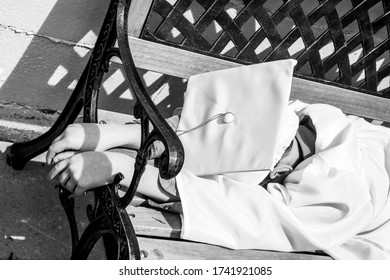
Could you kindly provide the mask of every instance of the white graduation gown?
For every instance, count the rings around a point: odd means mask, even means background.
[[[345,115],[337,108],[322,104],[309,105],[296,101],[290,105],[300,117],[309,114],[318,133],[315,145],[316,154],[304,161],[287,177],[284,185],[273,183],[268,186],[268,192],[257,184],[249,185],[223,175],[216,175],[199,177],[184,169],[177,177],[177,184],[183,207],[182,224],[182,238],[219,245],[235,249],[265,249],[283,251],[322,250],[337,259],[390,259],[390,214],[389,183],[390,165],[389,130],[383,127],[372,125],[360,118]]]

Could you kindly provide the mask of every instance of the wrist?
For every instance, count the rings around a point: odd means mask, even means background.
[[[128,186],[130,185],[130,182],[133,175],[132,171],[133,169],[132,167],[134,163],[134,161],[132,157],[123,153],[119,152],[104,152],[104,153],[109,159],[111,163],[112,167],[111,171],[112,179],[112,183],[117,173],[122,173],[124,177],[120,183],[121,185]]]
[[[120,147],[127,147],[135,149],[139,149],[139,137],[140,133],[136,131],[139,129],[139,125],[130,125],[108,124],[99,125],[100,135],[101,138],[97,147],[96,151],[105,151],[113,148]]]

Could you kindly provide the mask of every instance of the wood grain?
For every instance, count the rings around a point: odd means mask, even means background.
[[[143,260],[224,260],[237,260],[241,259],[246,260],[331,260],[329,256],[323,254],[303,253],[280,252],[261,250],[234,250],[213,245],[180,240],[142,237],[138,237],[140,249],[146,252],[147,257]]]
[[[137,235],[141,235],[159,237],[176,238],[180,238],[181,234],[181,219],[179,215],[171,213],[166,211],[162,211],[147,207],[130,205],[126,209],[134,226]]]
[[[141,33],[148,15],[153,0],[132,0],[129,12],[129,17],[128,34],[135,37],[139,37]]]
[[[134,59],[137,67],[177,77],[186,78],[201,73],[241,66],[241,64],[208,56],[201,54],[188,51],[139,39],[130,36],[130,44]],[[389,122],[390,120],[390,100],[335,86],[316,82],[300,78],[294,77],[292,87],[291,99],[298,99],[304,102],[313,103],[323,103],[333,105],[341,109],[346,113]]]

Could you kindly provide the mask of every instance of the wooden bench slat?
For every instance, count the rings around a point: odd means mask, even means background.
[[[129,215],[137,235],[141,235],[158,237],[175,238],[180,238],[181,234],[181,219],[179,215],[175,214],[165,211],[160,211],[152,208],[139,206],[129,205],[126,210]]]
[[[366,94],[359,92],[333,86],[303,79],[297,78],[293,78],[291,95],[291,99],[297,99],[309,103],[323,103],[332,105],[339,108],[345,113],[374,119],[389,122],[390,120],[390,100],[376,96]]]
[[[197,74],[240,66],[241,64],[204,55],[152,42],[129,36],[130,47],[136,66],[140,68],[149,70],[181,78],[186,78]]]
[[[147,252],[146,260],[166,259],[167,260],[210,260],[214,259],[223,260],[237,260],[241,259],[246,260],[287,260],[291,259],[296,260],[330,260],[330,257],[322,254],[298,253],[281,252],[260,250],[234,250],[213,245],[180,240],[155,238],[139,237],[138,238],[140,249]]]
[[[177,77],[186,78],[197,74],[240,66],[240,64],[172,47],[147,41],[132,37],[129,37],[131,47],[135,63],[137,67]],[[336,106],[341,109],[346,113],[379,120],[390,122],[390,100],[375,96],[373,96],[347,89],[294,77],[293,80],[291,99],[298,99],[304,102],[313,103],[324,103]]]
[[[130,7],[129,14],[129,19],[130,19],[128,27],[128,33],[130,36],[139,37],[141,33],[148,15],[151,5],[153,0],[133,0]]]

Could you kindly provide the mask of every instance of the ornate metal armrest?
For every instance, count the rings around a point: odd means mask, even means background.
[[[147,163],[151,145],[156,141],[161,141],[166,148],[159,160],[159,170],[161,178],[168,179],[175,177],[181,169],[184,159],[184,151],[181,143],[176,134],[158,111],[147,93],[142,81],[133,62],[128,39],[127,24],[131,0],[112,0],[105,20],[97,42],[91,57],[86,85],[84,101],[84,122],[97,122],[97,98],[102,78],[103,72],[108,70],[110,58],[115,55],[122,60],[129,84],[137,100],[133,115],[141,121],[141,145],[136,157],[133,176],[129,187],[124,196],[120,197],[118,193],[119,182],[124,178],[118,175],[113,184],[94,189],[95,205],[88,207],[87,215],[91,222],[86,229],[79,240],[73,209],[73,200],[65,189],[60,188],[60,197],[69,220],[72,234],[72,259],[85,259],[98,239],[103,238],[108,259],[140,259],[140,253],[135,232],[127,213],[126,208],[133,198]],[[117,39],[119,48],[114,47]],[[148,129],[151,124],[153,129]]]
[[[121,59],[130,86],[137,100],[134,110],[135,117],[141,120],[141,146],[136,156],[134,172],[130,185],[124,196],[120,197],[118,193],[119,182],[124,178],[117,176],[113,184],[94,189],[95,204],[87,209],[87,215],[91,222],[79,239],[74,210],[74,201],[69,192],[60,187],[60,198],[68,217],[72,234],[72,259],[83,259],[87,258],[95,243],[102,237],[105,243],[107,259],[140,259],[140,253],[135,232],[125,208],[132,200],[146,166],[151,145],[157,140],[162,142],[165,149],[158,162],[159,171],[162,178],[167,179],[175,177],[181,169],[184,159],[184,151],[181,143],[176,134],[158,111],[147,93],[133,61],[128,38],[127,25],[131,0],[111,0],[110,4],[96,43],[88,63],[76,87],[58,120],[48,132],[37,138],[27,142],[13,144],[6,160],[16,169],[22,169],[30,159],[46,150],[55,138],[65,129],[68,124],[73,122],[83,107],[84,109],[83,122],[97,122],[97,100],[104,72],[108,71],[110,59],[115,55]],[[151,124],[153,129],[148,129]],[[119,47],[115,46],[117,41]]]
[[[181,169],[184,161],[184,149],[178,137],[159,112],[149,96],[135,66],[131,52],[131,47],[129,43],[127,26],[129,11],[131,0],[120,0],[118,4],[116,25],[120,57],[131,88],[137,100],[134,110],[134,116],[140,119],[142,132],[140,149],[138,151],[135,166],[135,172],[130,187],[124,196],[119,200],[119,206],[124,208],[129,204],[136,190],[140,178],[145,168],[148,158],[149,150],[152,144],[159,139],[163,144],[165,149],[158,162],[160,176],[165,179],[170,179],[176,176]],[[152,129],[148,129],[151,123]]]

